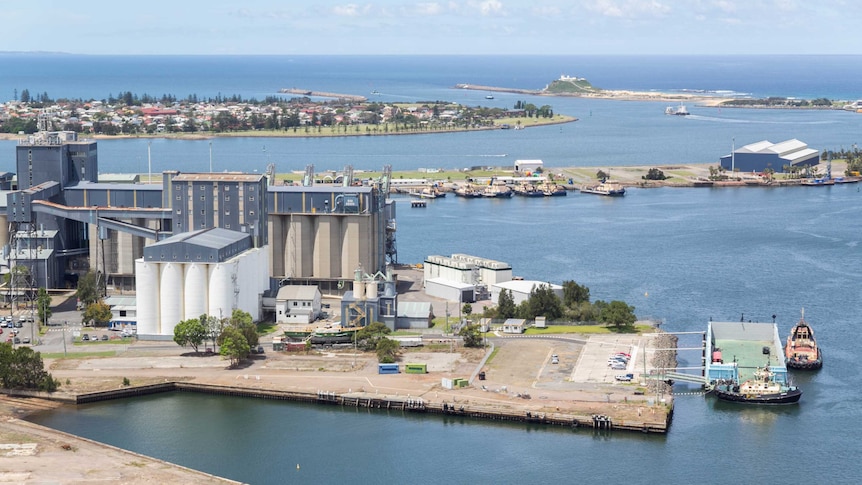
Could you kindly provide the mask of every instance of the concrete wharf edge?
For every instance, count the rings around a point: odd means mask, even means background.
[[[65,398],[56,399],[39,392],[39,397],[77,404],[81,404],[176,391],[312,403],[358,407],[385,410],[395,410],[465,417],[485,420],[518,422],[591,429],[633,431],[666,434],[674,409],[668,412],[666,421],[612,421],[609,417],[601,415],[579,415],[556,412],[548,413],[512,410],[472,404],[461,404],[442,402],[428,402],[420,398],[381,396],[359,392],[341,394],[327,391],[318,391],[317,393],[227,386],[186,382],[167,382],[156,384],[75,395],[73,399]]]

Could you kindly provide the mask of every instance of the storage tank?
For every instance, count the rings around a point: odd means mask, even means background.
[[[377,296],[377,282],[373,280],[365,282],[366,286],[366,299],[375,299]]]
[[[366,290],[364,281],[353,281],[353,290],[354,298],[358,300],[365,299],[365,294]]]
[[[163,335],[173,335],[174,327],[184,318],[183,307],[184,300],[183,267],[183,263],[161,263],[159,292],[160,314],[160,321],[158,334]]]
[[[208,314],[208,284],[207,286],[208,274],[207,265],[202,263],[185,263],[184,288],[184,320],[198,318],[203,314]]]
[[[159,263],[147,262],[141,258],[135,261],[136,304],[137,332],[141,335],[158,335],[159,321]]]
[[[226,263],[209,264],[208,292],[208,314],[218,318],[229,318],[231,314],[232,296],[230,282],[230,265]]]

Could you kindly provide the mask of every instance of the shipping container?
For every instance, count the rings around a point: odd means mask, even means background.
[[[407,363],[409,364],[405,364],[405,372],[415,374],[423,374],[427,373],[427,364]]]
[[[399,369],[398,364],[394,363],[379,363],[378,366],[378,374],[399,374]]]

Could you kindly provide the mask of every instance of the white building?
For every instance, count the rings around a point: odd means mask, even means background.
[[[543,164],[542,160],[516,160],[514,164],[514,172],[517,174],[525,174],[529,173],[531,174],[539,170],[543,169]]]
[[[440,278],[448,281],[473,285],[491,285],[499,282],[510,281],[512,277],[512,267],[507,263],[465,254],[454,254],[450,257],[432,255],[427,257],[423,265],[425,281]]]
[[[135,261],[135,271],[137,294],[137,322],[139,338],[157,338],[173,336],[174,328],[180,321],[199,317],[204,314],[220,318],[230,317],[234,308],[248,312],[254,321],[259,321],[261,313],[260,295],[268,289],[269,247],[253,248],[250,234],[218,228],[212,228],[178,234],[144,248],[144,257]]]
[[[321,294],[317,286],[293,285],[285,285],[280,288],[276,297],[276,323],[282,323],[305,324],[312,323],[320,315],[321,309]]]
[[[533,280],[511,280],[513,281],[504,282],[491,285],[491,298],[493,302],[499,302],[499,296],[502,290],[506,289],[511,291],[514,302],[517,305],[528,299],[533,289],[542,286],[549,286],[556,295],[562,299],[563,295],[563,290],[562,286],[546,282]]]

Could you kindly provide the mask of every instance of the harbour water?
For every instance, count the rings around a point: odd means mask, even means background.
[[[495,200],[435,199],[423,210],[399,206],[398,255],[405,261],[421,261],[427,254],[471,253],[510,262],[519,276],[557,282],[570,278],[590,287],[593,299],[622,299],[635,306],[637,314],[664,318],[667,331],[703,331],[709,318],[769,321],[774,313],[784,336],[804,306],[825,353],[825,367],[818,373],[795,373],[792,379],[805,393],[797,407],[763,408],[728,405],[697,394],[678,396],[672,426],[667,437],[622,433],[607,434],[414,415],[182,394],[95,404],[33,417],[39,423],[213,473],[253,483],[404,483],[513,483],[528,475],[539,481],[570,480],[576,475],[588,482],[612,480],[726,483],[729,469],[751,483],[778,483],[777,470],[797,465],[801,446],[805,448],[806,472],[835,483],[851,483],[862,469],[853,456],[862,410],[857,401],[860,378],[855,365],[862,260],[858,215],[862,209],[862,196],[855,185],[826,187],[630,190],[623,199],[571,194],[564,198]],[[681,366],[699,366],[699,354],[681,353]],[[677,393],[697,391],[677,386]]]
[[[428,254],[470,253],[511,263],[517,275],[556,283],[570,278],[589,287],[593,299],[621,299],[636,307],[637,315],[661,318],[667,331],[703,331],[709,319],[770,321],[774,313],[783,337],[804,307],[824,349],[825,364],[821,372],[792,375],[804,394],[798,406],[769,408],[723,404],[697,394],[678,396],[670,433],[664,437],[491,423],[449,418],[182,394],[94,404],[32,416],[36,422],[204,471],[252,483],[472,483],[557,482],[780,483],[806,477],[832,483],[855,483],[862,470],[856,457],[862,424],[858,393],[862,379],[856,368],[862,275],[859,184],[824,187],[689,189],[630,189],[623,199],[574,194],[564,198],[494,200],[434,199],[423,209],[411,209],[405,198],[398,208],[398,249],[401,262],[421,262]],[[319,140],[249,139],[214,141],[218,170],[257,166],[262,171],[269,156],[281,172],[314,163],[320,168],[339,168],[348,163],[372,170],[390,162],[395,169],[509,164],[517,158],[540,158],[549,166],[716,162],[735,143],[798,138],[817,148],[850,147],[859,133],[860,115],[838,112],[696,109],[688,118],[663,116],[663,103],[541,99],[561,112],[582,118],[575,124],[518,131]],[[207,170],[207,141],[153,140],[154,169]],[[101,171],[146,171],[146,140],[115,140],[99,143]],[[451,93],[446,85],[426,86],[426,80],[395,73],[418,94]],[[0,169],[12,169],[14,142],[0,143]],[[296,85],[341,92],[345,86],[326,85],[323,78]],[[681,354],[681,366],[699,365],[699,354]],[[681,84],[679,88],[744,89]],[[485,72],[481,84],[501,84]],[[678,385],[679,393],[696,390]]]

